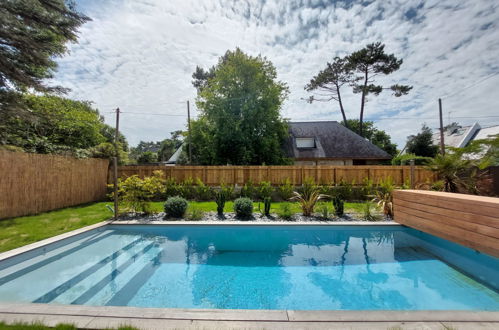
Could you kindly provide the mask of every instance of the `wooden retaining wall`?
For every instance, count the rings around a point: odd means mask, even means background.
[[[343,182],[361,184],[365,178],[373,180],[375,184],[390,177],[396,185],[401,185],[410,181],[410,166],[311,166],[185,166],[137,165],[131,166],[119,166],[118,176],[124,178],[134,175],[142,177],[151,176],[153,171],[158,170],[163,171],[166,177],[173,177],[178,183],[190,178],[194,179],[198,178],[208,185],[217,185],[221,183],[242,185],[250,180],[254,183],[269,181],[275,185],[281,184],[285,179],[290,179],[292,184],[299,185],[303,183],[306,178],[312,178],[318,183],[327,184]],[[434,173],[416,165],[414,173],[415,184],[435,181]]]
[[[109,161],[102,159],[77,159],[69,157],[15,152],[0,150],[0,219],[33,214],[51,210],[104,199],[106,195],[108,168]]]
[[[408,226],[451,241],[461,244],[484,253],[499,257],[499,198],[439,192],[414,190],[395,190],[393,196],[395,221]]]

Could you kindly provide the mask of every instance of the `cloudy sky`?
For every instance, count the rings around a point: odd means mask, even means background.
[[[499,2],[495,0],[450,1],[388,0],[379,1],[265,0],[104,0],[77,0],[78,9],[93,19],[80,28],[79,44],[71,45],[71,53],[60,60],[55,82],[71,89],[69,97],[93,101],[109,123],[113,123],[112,109],[120,107],[122,111],[121,129],[133,146],[141,140],[154,141],[169,137],[170,131],[186,128],[186,100],[193,102],[197,94],[191,84],[191,76],[197,64],[208,69],[226,50],[238,47],[252,55],[262,54],[275,64],[279,79],[288,84],[291,92],[282,109],[283,116],[295,121],[328,120],[341,120],[337,104],[332,102],[309,104],[302,99],[309,96],[302,87],[331,59],[359,49],[371,42],[382,41],[389,52],[404,60],[401,70],[378,81],[388,85],[396,82],[413,85],[413,89],[407,97],[395,98],[388,92],[377,97],[370,97],[366,109],[366,119],[374,120],[377,126],[387,131],[401,147],[407,136],[416,133],[425,121],[431,128],[438,125],[438,97],[443,98],[444,122],[455,121],[465,124],[477,121],[483,126],[499,124]],[[345,89],[347,118],[359,118],[359,95],[352,95]]]

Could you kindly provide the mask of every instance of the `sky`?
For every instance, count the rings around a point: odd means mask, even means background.
[[[399,83],[414,86],[409,95],[396,98],[388,90],[377,96],[369,96],[364,119],[375,121],[377,127],[386,131],[401,148],[409,135],[416,134],[424,123],[433,128],[438,127],[438,97],[443,99],[444,124],[456,121],[463,125],[477,121],[482,126],[499,125],[499,2],[494,0],[442,1],[403,0],[361,1],[284,0],[280,1],[252,0],[223,1],[217,0],[77,0],[77,9],[93,19],[79,29],[79,43],[69,45],[70,53],[58,60],[58,70],[52,82],[72,89],[67,96],[76,99],[93,101],[108,123],[114,125],[114,108],[121,108],[120,128],[132,146],[141,141],[157,141],[170,137],[170,132],[186,128],[186,101],[190,100],[192,117],[197,115],[195,104],[196,93],[191,76],[197,65],[206,68],[213,66],[224,53],[237,47],[254,56],[262,54],[276,66],[278,79],[288,84],[290,93],[282,108],[282,116],[293,121],[342,120],[338,105],[335,101],[307,103],[304,99],[311,95],[303,87],[336,56],[343,56],[378,41],[385,44],[385,50],[404,60],[400,70],[388,76],[381,77],[376,81],[384,85]],[[347,86],[343,94],[347,118],[359,118],[360,94],[353,95]]]

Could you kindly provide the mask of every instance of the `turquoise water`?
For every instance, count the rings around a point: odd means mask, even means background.
[[[499,260],[424,233],[400,226],[252,226],[120,226],[106,227],[58,245],[0,263],[0,301],[93,305],[183,308],[264,309],[327,310],[499,310],[498,280],[499,276]]]

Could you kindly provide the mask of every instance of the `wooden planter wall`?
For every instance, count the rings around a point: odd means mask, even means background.
[[[393,196],[395,221],[408,226],[494,256],[499,258],[499,198],[439,192],[414,190],[395,190]]]

